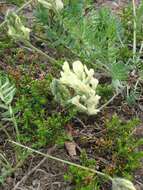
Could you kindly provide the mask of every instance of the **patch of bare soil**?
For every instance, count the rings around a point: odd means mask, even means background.
[[[0,190],[17,190],[19,189],[26,190],[71,190],[73,189],[72,185],[65,182],[63,177],[65,172],[67,171],[67,166],[58,162],[44,158],[41,157],[36,155],[31,155],[26,161],[25,159],[25,164],[15,172],[12,176],[7,178],[6,182],[4,185],[0,187]],[[73,161],[71,159],[67,154],[65,150],[54,147],[51,147],[48,152],[51,152],[52,155],[57,157],[71,161]],[[43,151],[43,152],[47,153],[44,151]]]
[[[119,11],[123,8],[130,3],[131,3],[131,0],[95,0],[96,5],[99,7],[103,6],[106,7],[111,8],[114,13],[115,11],[115,13]],[[139,5],[140,1],[141,0],[136,0],[136,4]]]

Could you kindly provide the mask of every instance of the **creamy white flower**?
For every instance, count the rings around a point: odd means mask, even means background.
[[[97,106],[99,102],[100,96],[96,95],[96,89],[98,84],[98,80],[93,77],[94,73],[94,70],[92,69],[88,70],[86,66],[84,65],[79,61],[75,61],[72,65],[72,69],[70,69],[68,62],[64,62],[63,67],[62,66],[63,71],[61,72],[61,76],[59,80],[61,83],[61,84],[71,88],[74,90],[76,96],[70,100],[71,103],[77,106],[77,108],[81,110],[82,111],[86,112],[91,115],[96,114],[100,111],[97,108]]]
[[[89,97],[86,102],[87,102],[87,106],[90,107],[97,105],[100,99],[100,96],[96,95],[92,95],[94,96]]]
[[[95,107],[89,107],[87,110],[89,111],[87,113],[90,115],[95,115],[101,110],[97,109],[93,108]]]
[[[86,84],[87,83],[92,79],[94,74],[94,70],[92,69],[88,70],[86,65],[84,65],[84,69],[87,76],[86,80]]]
[[[74,105],[77,106],[78,109],[81,110],[85,112],[87,111],[87,108],[83,105],[80,103],[80,96],[78,95],[74,97],[69,101]]]
[[[38,2],[42,4],[45,8],[49,9],[53,9],[54,10],[59,11],[63,9],[64,5],[62,1],[63,0],[38,0]]]
[[[60,0],[55,0],[56,10],[59,11],[63,9],[64,5],[62,1]]]
[[[75,74],[76,74],[79,79],[84,79],[85,77],[84,69],[83,65],[80,61],[76,61],[74,62],[73,63],[73,70]]]
[[[66,62],[64,62],[63,69],[62,73],[61,71],[61,76],[60,81],[61,83],[72,88],[76,91],[80,93],[84,93],[88,94],[90,90],[91,90],[89,85],[87,85],[81,80],[79,78],[74,72],[70,70],[69,64]]]
[[[93,115],[98,113],[99,111],[99,109],[96,109],[96,108],[98,104],[100,99],[100,96],[96,95],[91,96],[88,100],[87,98],[86,105],[89,115]]]
[[[65,73],[71,72],[70,69],[69,65],[67,61],[65,61],[62,68]]]
[[[38,2],[42,4],[45,8],[50,9],[52,8],[52,3],[48,2],[50,1],[44,0],[38,0]]]
[[[112,190],[136,190],[136,189],[133,184],[133,183],[128,180],[121,178],[113,178],[112,185]]]
[[[81,101],[84,101],[84,103],[87,99],[88,98],[84,95],[81,96]]]
[[[99,82],[96,78],[91,78],[90,83],[91,84],[93,89],[96,90],[97,86]]]

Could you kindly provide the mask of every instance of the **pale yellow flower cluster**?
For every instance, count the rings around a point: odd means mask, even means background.
[[[96,89],[98,84],[98,80],[92,75],[94,75],[94,71],[93,69],[89,69],[79,61],[75,61],[72,65],[72,69],[70,69],[68,62],[64,62],[63,67],[62,66],[63,71],[61,73],[61,77],[59,80],[61,84],[71,88],[74,90],[75,94],[75,95],[71,100],[70,98],[69,102],[75,105],[78,109],[91,115],[97,114],[98,111],[99,113],[99,109],[97,109],[97,106],[99,102],[100,96],[99,97],[96,93]]]
[[[21,40],[29,40],[30,36],[30,29],[24,26],[20,18],[16,13],[12,12],[8,12],[6,17],[7,21],[8,30],[8,34],[14,38],[12,39]]]
[[[136,190],[136,189],[131,181],[121,178],[113,178],[112,185],[112,190]]]
[[[50,9],[56,9],[54,10],[59,11],[63,9],[64,5],[62,1],[63,0],[38,0],[38,2],[42,4],[45,8]]]

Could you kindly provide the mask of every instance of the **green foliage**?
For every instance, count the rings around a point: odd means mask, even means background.
[[[10,3],[18,6],[22,5],[25,1],[26,0],[7,0],[7,3]]]
[[[46,120],[46,119],[42,121],[40,119],[35,121],[34,122],[36,128],[37,126],[37,132],[36,130],[37,136],[39,143],[38,145],[42,146],[48,143],[52,144],[53,143],[63,144],[62,141],[64,141],[68,139],[68,136],[65,135],[65,131],[64,127],[67,122],[68,122],[70,118],[65,116],[65,117],[61,114],[55,113],[57,114],[54,114]]]
[[[0,102],[1,114],[2,118],[1,119],[6,121],[7,120],[11,120],[13,116],[13,113],[11,105],[12,102],[15,94],[16,89],[14,85],[12,85],[7,77],[8,76],[0,75]]]
[[[88,171],[83,170],[73,166],[70,166],[68,171],[66,175],[65,173],[64,179],[70,182],[74,185],[74,190],[90,190],[92,189],[99,190],[99,184],[96,176],[90,172]],[[80,163],[82,165],[93,169],[94,167],[95,169],[96,164],[95,160],[86,158],[88,157],[85,151],[84,150],[81,154]]]
[[[56,101],[60,103],[61,105],[65,105],[67,102],[71,97],[71,96],[67,88],[58,81],[60,80],[54,79],[51,84],[51,89],[52,93],[54,96]]]
[[[51,77],[47,77],[49,78],[42,80],[28,81],[30,80],[24,81],[25,85],[24,87],[21,83],[20,93],[16,103],[15,110],[15,111],[20,113],[20,117],[17,117],[17,121],[20,127],[21,126],[22,126],[21,131],[21,137],[20,137],[22,142],[28,142],[32,143],[32,146],[36,147],[40,147],[50,143],[51,144],[57,142],[65,141],[64,140],[65,136],[64,129],[65,124],[70,120],[73,115],[72,111],[72,109],[70,113],[65,115],[60,113],[56,113],[55,109],[57,105],[55,103],[51,94],[50,85],[51,81]]]
[[[127,80],[128,76],[128,68],[125,64],[121,63],[117,63],[119,64],[111,64],[111,75],[113,80],[117,80],[116,79],[123,81],[123,80]]]
[[[140,94],[142,94],[137,90],[133,89],[132,88],[126,98],[127,102],[129,106],[132,106],[137,104],[137,100],[138,100]]]
[[[136,148],[143,144],[143,141],[135,137],[133,133],[134,129],[138,126],[139,122],[139,120],[137,119],[133,119],[127,122],[122,122],[124,121],[120,120],[118,116],[114,115],[110,121],[108,120],[105,125],[106,127],[106,133],[100,139],[99,137],[99,142],[100,142],[97,147],[96,154],[100,154],[102,156],[106,158],[108,154],[113,154],[109,157],[113,159],[109,161],[110,165],[105,165],[105,170],[111,175],[123,176],[129,178],[129,179],[132,177],[133,173],[136,169],[140,167],[141,162],[140,161],[143,155],[143,152],[139,151],[140,152],[136,151]]]
[[[133,27],[132,20],[133,22],[132,6],[130,3],[129,5],[124,8],[122,12],[121,17],[124,29],[125,35],[125,44],[130,41],[131,43],[133,36],[132,37],[133,32]],[[136,8],[136,13],[137,17],[136,21],[137,29],[136,28],[137,36],[137,44],[140,45],[140,43],[141,43],[143,39],[142,35],[143,27],[142,28],[143,21],[143,17],[142,13],[143,9],[143,1],[140,1],[139,7],[138,5]],[[130,29],[130,33],[129,31]]]
[[[8,30],[8,35],[12,37],[14,40],[19,41],[28,41],[30,38],[30,29],[25,27],[23,24],[22,20],[21,19],[15,12],[9,12],[11,11],[7,12],[6,17],[7,24]]]
[[[40,22],[44,25],[45,34],[47,35],[47,40],[51,42],[53,47],[57,49],[62,46],[63,48],[67,48],[77,58],[88,64],[93,67],[102,69],[105,68],[108,73],[114,81],[117,80],[126,80],[128,77],[129,68],[123,63],[119,63],[123,60],[121,51],[124,53],[122,49],[126,47],[122,43],[122,39],[124,36],[124,31],[120,19],[116,16],[109,10],[105,8],[103,8],[96,10],[92,7],[86,5],[90,3],[89,2],[77,0],[76,2],[72,1],[66,4],[64,9],[61,15],[56,15],[46,11],[43,7],[38,7],[35,14]],[[128,55],[128,49],[127,52]]]
[[[100,83],[97,87],[97,95],[98,93],[100,97],[101,95],[102,99],[109,100],[113,95],[113,90],[114,90],[112,86],[113,85],[109,85],[101,84],[100,86]]]
[[[120,55],[124,61],[124,62],[128,62],[130,59],[130,64],[131,64],[139,69],[141,68],[142,70],[142,61],[140,60],[138,60],[135,64],[132,59],[133,53],[132,49],[133,39],[133,35],[134,27],[133,23],[134,19],[133,17],[132,2],[127,5],[129,6],[124,7],[121,13],[121,22],[124,29],[124,36],[123,43],[123,47],[120,51]],[[142,13],[143,9],[143,1],[140,1],[139,5],[137,6],[136,7],[136,20],[135,18],[136,24],[136,43],[137,47],[136,48],[137,52],[137,56],[141,57],[140,56],[139,49],[140,49],[143,39],[142,33],[143,29],[143,17]]]
[[[10,104],[11,104],[12,101],[15,94],[16,89],[15,89],[14,85],[11,85],[8,78],[2,79],[0,76],[0,98],[3,103],[7,106]],[[1,107],[4,105],[2,104],[0,106]]]
[[[141,159],[143,155],[143,151],[137,151],[137,148],[142,145],[143,145],[143,140],[141,139],[136,138],[133,133],[134,130],[140,122],[137,118],[133,119],[127,122],[120,120],[118,116],[114,115],[111,120],[107,120],[105,124],[104,135],[100,132],[101,136],[98,137],[94,146],[95,152],[94,151],[95,156],[102,158],[106,161],[104,162],[103,160],[103,163],[99,165],[94,161],[96,160],[88,159],[84,151],[81,155],[81,157],[80,161],[82,165],[93,168],[98,167],[102,171],[109,174],[109,175],[114,176],[124,177],[131,180],[137,168],[140,168],[141,164]],[[90,173],[78,169],[74,167],[70,167],[67,174],[65,175],[65,179],[69,181],[74,185],[75,189],[75,190],[88,189],[97,189],[103,185],[103,180],[101,184],[101,179],[96,176],[94,176]]]
[[[13,47],[13,43],[12,42],[8,36],[4,36],[6,37],[1,37],[0,40],[0,55],[3,56],[4,52],[7,48],[12,48]]]
[[[111,12],[110,12],[106,9],[102,9],[98,11],[93,10],[95,9],[89,11],[86,16],[85,13],[84,7],[81,2],[80,0],[79,3],[79,7],[77,1],[75,6],[68,5],[63,14],[63,23],[59,25],[59,18],[55,18],[54,23],[55,27],[51,29],[49,25],[48,26],[47,35],[49,32],[49,27],[50,31],[54,30],[54,34],[56,32],[57,39],[59,43],[55,42],[55,44],[62,44],[68,47],[84,60],[90,63],[94,61],[94,60],[98,60],[105,64],[115,61],[117,58],[117,52],[116,41],[118,41],[117,34],[117,22],[116,18],[112,16]],[[76,11],[76,8],[80,10]]]

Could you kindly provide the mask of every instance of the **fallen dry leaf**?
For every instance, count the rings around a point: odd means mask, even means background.
[[[77,155],[76,148],[76,144],[77,143],[73,142],[66,141],[65,143],[65,147],[68,152],[69,155],[73,158]]]
[[[133,132],[134,135],[139,137],[143,137],[143,125],[137,127],[136,128]]]
[[[72,124],[68,124],[65,126],[66,132],[67,135],[72,137],[72,136],[76,135],[76,132],[73,127]]]

